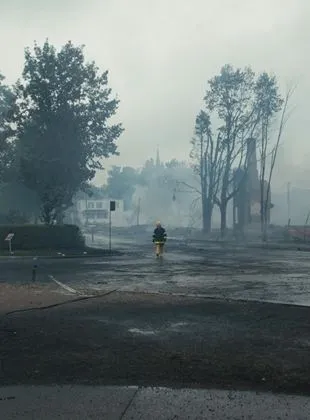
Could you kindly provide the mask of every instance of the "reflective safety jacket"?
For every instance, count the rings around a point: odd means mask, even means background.
[[[166,242],[167,236],[165,229],[162,227],[158,227],[154,230],[153,237],[153,242]]]

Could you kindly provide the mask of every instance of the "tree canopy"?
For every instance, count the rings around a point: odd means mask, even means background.
[[[5,77],[0,74],[0,180],[4,181],[8,171],[12,165],[13,153],[14,148],[12,143],[8,141],[11,130],[9,125],[7,121],[11,109],[14,102],[14,95],[11,88],[4,84]]]
[[[204,231],[210,231],[211,225],[211,217],[214,204],[218,205],[221,215],[221,227],[222,235],[225,235],[227,206],[229,201],[234,197],[240,186],[240,182],[236,184],[235,171],[242,168],[242,173],[246,173],[248,154],[248,140],[258,137],[260,132],[265,132],[260,145],[263,151],[262,158],[266,158],[266,146],[268,142],[267,132],[272,120],[282,108],[283,101],[279,93],[276,78],[265,73],[256,76],[252,69],[248,67],[243,69],[235,68],[227,64],[221,68],[220,74],[215,76],[208,81],[208,88],[204,97],[205,107],[196,117],[195,126],[195,134],[192,144],[191,156],[195,172],[199,175],[201,187],[203,221]],[[264,172],[261,178],[264,179]]]
[[[105,193],[109,198],[118,199],[124,199],[124,206],[125,210],[129,209],[131,205],[131,201],[137,185],[140,183],[140,175],[138,171],[132,167],[126,166],[125,167],[113,166],[111,170],[108,172],[108,176],[107,185],[105,188]]]
[[[42,47],[36,44],[33,49],[25,49],[25,62],[22,78],[15,86],[16,103],[13,115],[10,121],[14,127],[14,137],[16,141],[20,175],[25,185],[36,192],[42,203],[42,217],[46,224],[62,216],[64,209],[71,205],[73,195],[93,178],[96,170],[102,169],[102,159],[117,153],[116,141],[123,131],[121,124],[109,125],[109,120],[116,112],[119,101],[111,96],[111,90],[108,86],[108,71],[101,73],[94,62],[86,63],[83,46],[74,46],[70,41],[58,51],[47,40]]]

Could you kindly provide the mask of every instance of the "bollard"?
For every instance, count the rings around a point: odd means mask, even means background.
[[[35,282],[36,280],[36,276],[37,264],[34,264],[32,270],[32,282]]]

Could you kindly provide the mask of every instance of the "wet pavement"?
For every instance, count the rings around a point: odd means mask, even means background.
[[[146,419],[167,420],[177,419],[210,420],[235,420],[243,419],[260,420],[264,419],[275,420],[283,419],[292,420],[308,420],[310,416],[310,399],[306,397],[270,394],[266,393],[242,392],[210,390],[177,390],[162,388],[114,387],[86,387],[78,386],[46,387],[17,387],[0,388],[0,412],[1,418],[6,420],[21,419],[25,420],[40,419],[52,420],[57,419],[74,419],[127,420],[131,419],[140,420]]]
[[[30,385],[53,384],[120,385],[160,386],[172,387],[238,389],[309,394],[310,360],[309,307],[278,305],[263,303],[230,301],[137,293],[115,292],[103,296],[78,300],[55,307],[3,314],[0,324],[0,385],[26,384]]]
[[[119,239],[118,246],[122,247],[124,255],[100,258],[50,259],[40,258],[36,261],[38,265],[36,281],[41,283],[55,281],[63,291],[87,294],[99,293],[117,289],[117,291],[190,295],[224,299],[249,300],[294,304],[310,306],[310,253],[290,250],[257,249],[233,246],[207,245],[193,245],[175,241],[167,246],[167,251],[162,261],[154,258],[152,246],[148,243],[134,243],[127,239],[123,241]],[[1,259],[0,282],[26,283],[31,282],[33,260],[29,258],[13,258]],[[96,246],[101,246],[106,241],[97,239]]]
[[[158,419],[310,419],[310,398],[259,392],[266,391],[309,394],[309,309],[304,307],[243,302],[249,300],[290,303],[310,306],[310,254],[296,251],[211,245],[207,246],[171,242],[163,260],[156,260],[150,243],[138,244],[120,242],[124,255],[99,258],[39,258],[36,282],[40,284],[54,284],[59,293],[91,296],[119,290],[111,294],[60,306],[55,308],[4,315],[0,330],[2,343],[0,373],[2,385],[32,384],[37,386],[29,388],[16,386],[0,388],[0,418],[11,419],[57,418]],[[1,258],[0,283],[25,284],[31,283],[32,258],[13,258]],[[146,388],[150,385],[191,389]],[[56,383],[72,385],[57,387],[40,387]],[[100,385],[95,387],[80,387],[75,384]],[[111,385],[135,385],[130,387],[111,387]],[[197,387],[210,389],[196,391]]]
[[[109,261],[85,262],[85,264],[93,267],[92,276],[82,272],[77,273],[74,283],[77,288],[81,287],[90,290],[107,290],[114,287],[124,291],[131,291],[149,293],[163,293],[201,296],[224,299],[252,300],[303,305],[310,306],[310,253],[288,250],[249,248],[233,245],[225,245],[205,243],[185,243],[181,241],[173,241],[172,245],[168,243],[166,253],[162,261],[155,260],[151,247],[147,248],[146,243],[143,252],[135,256],[134,251],[131,258],[117,258],[113,262]],[[125,247],[131,246],[126,242]]]

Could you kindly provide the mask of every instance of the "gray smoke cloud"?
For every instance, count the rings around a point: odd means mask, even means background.
[[[19,76],[23,63],[23,48],[32,44],[34,40],[42,43],[47,36],[58,47],[70,39],[76,44],[86,44],[87,58],[95,60],[103,70],[109,69],[111,87],[121,100],[118,117],[123,123],[126,131],[119,141],[120,157],[110,159],[107,164],[141,166],[144,160],[154,154],[158,144],[163,159],[188,159],[190,138],[193,132],[194,119],[201,106],[208,79],[218,72],[223,64],[230,63],[236,66],[251,65],[256,72],[265,70],[276,74],[284,91],[287,82],[292,80],[298,83],[298,89],[294,97],[295,111],[286,130],[283,151],[279,161],[286,179],[279,175],[275,181],[279,186],[289,180],[302,177],[302,173],[297,176],[293,165],[306,168],[304,157],[310,154],[310,145],[308,141],[308,113],[307,104],[310,91],[310,83],[307,74],[309,65],[308,42],[310,35],[309,17],[310,7],[308,0],[275,0],[271,1],[229,0],[212,1],[198,0],[158,0],[154,2],[143,0],[94,0],[90,2],[69,0],[44,2],[37,0],[17,0],[10,2],[1,0],[0,49],[0,69],[11,83]],[[95,181],[100,184],[104,181],[104,175],[99,173]]]

